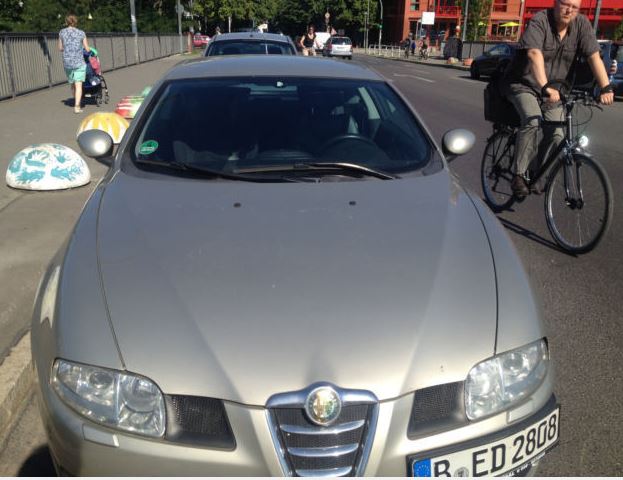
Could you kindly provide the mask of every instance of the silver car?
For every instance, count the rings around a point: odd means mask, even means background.
[[[331,36],[325,43],[323,49],[323,56],[334,57],[344,57],[352,60],[352,43],[350,37],[336,36]]]
[[[401,476],[526,474],[559,439],[559,415],[541,312],[521,263],[503,227],[476,196],[461,187],[446,162],[469,151],[476,139],[469,131],[458,129],[445,133],[440,149],[401,94],[375,72],[352,64],[302,58],[248,56],[205,59],[175,67],[151,90],[113,157],[110,136],[94,129],[79,135],[82,152],[112,166],[90,197],[71,235],[43,277],[35,305],[32,327],[32,346],[42,416],[57,472],[70,475]],[[220,116],[206,128],[202,120],[208,110]]]
[[[295,45],[290,37],[281,34],[254,32],[240,32],[221,34],[213,36],[204,52],[204,56],[239,55],[252,55],[256,54],[265,55],[296,55],[297,53]]]

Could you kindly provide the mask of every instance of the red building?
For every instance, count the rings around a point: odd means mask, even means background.
[[[385,9],[383,22],[384,30],[384,43],[398,43],[409,35],[424,30],[427,34],[440,32],[444,32],[445,36],[454,32],[457,26],[463,27],[463,21],[458,0],[385,0],[384,5]],[[554,6],[554,0],[493,0],[489,21],[486,27],[487,40],[516,40],[527,22],[535,12]],[[623,0],[602,0],[599,18],[598,33],[598,38],[612,38],[613,32],[616,27],[623,19]],[[587,16],[592,24],[594,20],[598,0],[582,0],[581,13]],[[435,12],[434,25],[422,25],[423,12]]]

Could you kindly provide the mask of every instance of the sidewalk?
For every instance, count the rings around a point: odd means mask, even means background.
[[[0,291],[0,451],[14,423],[21,412],[32,389],[32,371],[29,335],[23,335],[29,330],[33,301],[40,278],[51,258],[69,234],[87,198],[108,169],[94,160],[85,158],[91,172],[91,183],[86,186],[70,190],[45,192],[38,192],[10,189],[4,181],[4,175],[13,156],[25,146],[40,143],[59,143],[80,152],[76,139],[77,128],[84,117],[97,111],[114,111],[117,103],[123,96],[138,93],[161,77],[164,72],[184,58],[178,55],[110,72],[104,72],[110,94],[110,103],[99,108],[88,103],[83,114],[75,115],[72,107],[64,104],[71,96],[68,85],[59,86],[0,102],[0,168],[2,175],[0,186],[0,283],[3,287]]]

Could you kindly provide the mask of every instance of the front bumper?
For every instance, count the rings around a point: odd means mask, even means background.
[[[75,412],[64,404],[46,382],[39,383],[40,409],[48,437],[51,454],[59,471],[73,475],[117,476],[141,476],[283,476],[283,470],[272,438],[265,408],[248,406],[225,401],[226,412],[237,443],[234,449],[207,448],[197,445],[183,445],[156,439],[150,439],[115,430],[93,423]],[[487,444],[496,439],[511,435],[527,423],[534,422],[557,407],[551,391],[551,374],[528,401],[509,412],[504,412],[487,419],[424,437],[409,439],[407,431],[413,404],[413,393],[379,403],[376,430],[365,472],[365,476],[401,476],[412,474],[412,460],[463,450],[468,447]]]
[[[526,476],[546,453],[558,444],[560,409],[553,394],[549,401],[535,414],[503,430],[472,440],[448,447],[421,453],[407,457],[407,474],[414,476],[469,476],[473,477],[486,476]]]

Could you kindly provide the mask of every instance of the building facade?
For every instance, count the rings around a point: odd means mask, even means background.
[[[397,43],[410,35],[426,36],[437,41],[454,33],[457,27],[463,28],[463,19],[459,0],[385,0],[385,10],[383,22],[385,43]],[[487,40],[498,41],[516,41],[526,24],[535,12],[554,6],[554,0],[493,0],[488,24],[481,26]],[[601,0],[601,6],[597,34],[599,38],[612,38],[615,29],[623,19],[623,0]],[[592,24],[595,18],[598,0],[582,0],[581,13],[587,16]],[[434,24],[425,26],[426,18],[425,12],[434,12]]]

